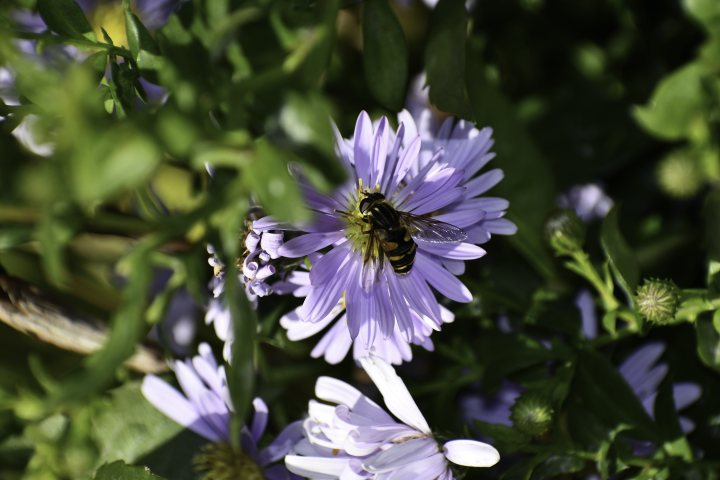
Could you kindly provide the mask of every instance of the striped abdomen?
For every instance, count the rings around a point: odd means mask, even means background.
[[[369,216],[371,217],[382,248],[388,258],[393,269],[398,275],[405,275],[409,273],[414,261],[417,246],[413,240],[407,228],[401,224],[398,213],[388,202],[382,201],[375,201],[368,210]]]

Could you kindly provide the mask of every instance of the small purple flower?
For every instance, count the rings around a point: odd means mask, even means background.
[[[454,276],[464,272],[464,261],[481,257],[486,252],[472,243],[487,242],[491,233],[512,234],[517,228],[502,217],[508,202],[501,199],[476,198],[503,178],[499,169],[470,180],[494,155],[486,153],[492,145],[489,128],[481,132],[462,122],[454,128],[447,121],[435,138],[427,143],[419,136],[413,120],[406,111],[397,133],[392,131],[385,116],[373,126],[365,111],[359,116],[353,140],[343,140],[335,128],[337,152],[351,179],[330,197],[317,192],[296,168],[291,170],[304,192],[307,204],[316,214],[312,222],[302,225],[286,225],[267,217],[253,223],[254,230],[283,229],[309,232],[285,243],[278,251],[283,256],[293,258],[308,256],[312,266],[310,272],[297,272],[282,285],[274,284],[275,289],[305,297],[304,305],[283,319],[285,328],[295,327],[295,338],[306,338],[330,324],[344,308],[346,313],[322,340],[315,352],[334,363],[342,359],[358,336],[362,343],[355,348],[355,359],[370,351],[393,363],[411,359],[410,343],[425,344],[428,333],[455,319],[450,312],[441,308],[429,286],[456,302],[472,301],[470,291]],[[365,221],[360,208],[362,200],[371,193],[380,193],[397,212],[428,217],[467,231],[468,242],[438,243],[416,239],[415,262],[407,275],[396,274],[386,258],[382,264],[364,227]],[[333,247],[325,256],[315,253],[327,247]],[[305,322],[313,325],[300,329],[298,322]]]
[[[230,422],[234,411],[228,390],[224,367],[218,365],[208,344],[202,343],[199,347],[199,355],[182,361],[171,361],[171,366],[175,372],[184,395],[156,376],[147,374],[142,385],[142,391],[146,399],[159,410],[174,421],[211,441],[215,445],[205,448],[199,457],[201,466],[211,469],[215,461],[221,461],[228,456],[243,456],[245,462],[232,462],[233,466],[240,463],[246,469],[236,473],[238,478],[253,478],[252,473],[261,473],[267,480],[282,480],[296,477],[289,473],[283,464],[272,464],[283,458],[302,437],[302,421],[297,421],[287,426],[270,445],[260,450],[256,446],[265,431],[268,419],[268,407],[259,397],[253,401],[255,412],[251,428],[243,427],[241,434],[241,451],[230,447]]]
[[[504,380],[500,389],[496,394],[488,396],[479,394],[469,394],[465,395],[460,398],[460,407],[466,422],[471,426],[473,419],[492,424],[501,424],[512,428],[513,423],[510,418],[511,412],[510,408],[514,405],[516,400],[525,389],[513,382]]]
[[[574,186],[567,194],[563,194],[558,197],[557,203],[560,207],[574,210],[581,219],[585,223],[604,218],[614,205],[613,200],[608,196],[598,184],[590,183],[591,184],[579,185]]]
[[[363,367],[380,391],[387,407],[401,422],[397,421],[379,406],[350,385],[332,378],[320,377],[315,388],[319,399],[339,404],[335,407],[311,401],[309,408],[310,417],[304,421],[305,438],[295,446],[294,453],[285,457],[285,464],[291,472],[311,478],[344,479],[452,480],[454,476],[449,462],[461,465],[479,467],[490,467],[499,461],[499,453],[491,445],[471,440],[454,440],[442,444],[435,439],[426,421],[402,381],[391,366],[381,358],[373,355],[359,359]]]

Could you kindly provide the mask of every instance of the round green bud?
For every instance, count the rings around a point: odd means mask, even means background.
[[[510,419],[512,420],[514,427],[522,433],[531,436],[537,436],[545,432],[551,426],[553,413],[549,400],[545,397],[535,393],[529,392],[520,395],[511,409]]]
[[[546,239],[558,255],[565,254],[581,249],[585,239],[585,230],[581,221],[574,211],[567,209],[557,209],[550,213],[545,222],[544,229]]]
[[[648,320],[654,323],[661,324],[665,324],[674,319],[679,303],[680,292],[678,288],[672,280],[646,279],[643,286],[638,287],[636,298],[640,313]]]
[[[679,149],[672,152],[662,159],[658,165],[657,172],[657,178],[659,184],[665,193],[672,197],[680,199],[689,198],[697,194],[703,186],[705,180],[695,155],[689,149]]]

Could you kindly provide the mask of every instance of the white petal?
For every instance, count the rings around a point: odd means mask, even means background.
[[[500,458],[499,452],[492,446],[488,444],[471,440],[454,440],[446,443],[443,449],[445,456],[452,462],[459,465],[474,467],[489,467],[496,464]]]
[[[404,384],[391,365],[381,358],[371,355],[359,359],[365,371],[366,371],[382,394],[387,407],[392,413],[406,424],[415,428],[419,431],[431,436],[431,431],[427,423]]]
[[[289,455],[285,457],[285,464],[289,471],[298,475],[319,480],[337,480],[340,476],[350,461],[350,458],[303,457],[304,456]]]
[[[408,464],[417,462],[429,457],[439,452],[439,447],[436,441],[432,438],[420,438],[409,440],[405,442],[395,445],[363,461],[363,467],[368,471],[372,473],[380,473],[392,471]]]
[[[381,424],[391,424],[396,422],[379,406],[356,389],[346,383],[336,379],[328,377],[319,377],[316,386],[315,393],[318,398],[331,402],[348,406],[353,412],[372,419]]]

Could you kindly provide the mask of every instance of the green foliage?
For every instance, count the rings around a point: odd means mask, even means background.
[[[433,11],[431,16],[425,53],[425,67],[427,71],[427,83],[430,88],[430,101],[440,109],[464,119],[471,120],[474,113],[469,102],[465,82],[465,57],[467,30],[467,15],[463,0],[440,0]]]
[[[366,82],[374,97],[383,105],[395,111],[401,111],[403,105],[408,77],[407,60],[407,49],[404,35],[401,26],[387,0],[370,0],[365,3],[363,14],[363,57]]]
[[[103,465],[96,473],[94,477],[95,480],[117,480],[121,479],[126,480],[144,480],[161,479],[162,477],[152,474],[147,467],[126,465],[122,460],[118,460],[118,461],[108,464]]]
[[[407,8],[391,0],[341,1],[265,0],[257,2],[184,1],[161,28],[133,1],[92,3],[85,13],[73,0],[0,1],[0,152],[0,317],[40,312],[86,319],[106,334],[102,348],[90,354],[69,352],[0,323],[0,479],[129,478],[198,479],[193,460],[209,441],[170,420],[145,400],[140,390],[142,375],[127,364],[154,324],[161,327],[160,346],[152,344],[154,368],[196,352],[198,342],[209,342],[220,361],[221,342],[198,313],[195,341],[179,351],[164,344],[174,298],[187,290],[199,306],[208,303],[207,244],[212,244],[228,272],[243,258],[247,215],[252,204],[283,221],[304,222],[312,212],[302,206],[302,192],[287,167],[328,194],[344,179],[329,118],[348,139],[361,109],[377,120],[383,112],[401,111],[414,76],[424,70],[435,121],[449,114],[493,128],[495,159],[484,169],[501,168],[505,178],[486,195],[510,200],[507,217],[519,227],[515,236],[492,235],[484,258],[467,263],[461,280],[474,296],[471,304],[442,303],[456,318],[433,335],[433,353],[412,345],[414,360],[398,369],[432,428],[451,438],[476,437],[495,445],[503,456],[494,470],[470,469],[464,478],[560,478],[621,475],[625,478],[716,478],[718,376],[720,372],[720,144],[717,136],[720,100],[720,12],[717,1],[648,2],[481,0],[468,10],[464,0],[440,0],[433,9],[416,0]],[[263,397],[271,411],[261,449],[288,423],[303,418],[318,375],[345,379],[373,397],[372,388],[349,356],[337,366],[309,356],[319,337],[290,342],[279,319],[302,303],[293,296],[262,298],[254,311],[236,275],[227,275],[224,296],[233,319],[232,362],[224,365],[235,411],[230,438],[251,420],[252,398]],[[631,382],[618,371],[619,362],[651,341],[662,341],[669,372],[658,388],[651,418]],[[544,228],[561,194],[590,182],[600,183],[617,205],[608,212],[557,223],[549,242]],[[643,302],[635,297],[641,275],[673,281],[673,303],[654,322],[642,322]],[[700,400],[678,413],[672,385],[690,381],[703,387]],[[469,423],[465,399],[510,402],[487,417]],[[31,33],[10,12],[19,6],[38,12],[50,31]],[[511,428],[510,409],[543,421]],[[37,154],[27,138],[53,144],[47,156]],[[592,300],[581,316],[574,301],[583,289]],[[635,452],[636,441],[651,442],[654,454]],[[284,266],[283,275],[312,261],[306,258]],[[695,431],[683,432],[681,417],[694,421]]]

